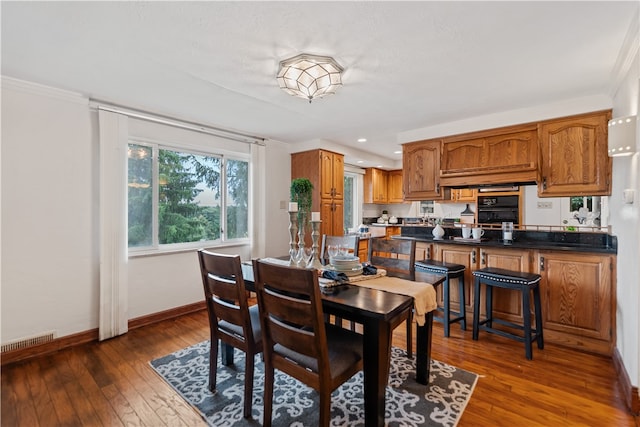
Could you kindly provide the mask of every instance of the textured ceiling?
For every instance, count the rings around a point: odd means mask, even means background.
[[[466,118],[600,94],[611,96],[611,75],[634,15],[638,15],[638,2],[262,2],[1,2],[2,75],[79,92],[93,98],[249,133],[293,144],[320,139],[365,150],[394,160],[398,133]],[[332,56],[346,69],[342,86],[336,94],[310,103],[280,91],[275,79],[279,61],[303,52]],[[360,137],[368,138],[366,145],[355,142]]]

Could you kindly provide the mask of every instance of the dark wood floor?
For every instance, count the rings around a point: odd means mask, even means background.
[[[3,367],[1,375],[1,426],[116,426],[121,425],[144,426],[206,426],[200,416],[157,376],[147,363],[151,360],[208,338],[208,323],[205,311],[133,330],[123,336],[100,343],[87,344],[60,351],[54,354]],[[444,339],[441,324],[435,323],[432,356],[437,359],[479,374],[480,379],[458,426],[639,426],[638,421],[627,412],[615,381],[614,367],[610,360],[565,349],[549,344],[541,351],[534,347],[534,360],[525,360],[522,344],[484,333],[477,342],[471,339],[471,331],[462,332],[458,325],[453,326],[450,338]],[[404,327],[400,326],[394,336],[394,345],[405,347]]]

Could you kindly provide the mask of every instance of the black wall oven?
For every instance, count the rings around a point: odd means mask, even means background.
[[[519,196],[515,195],[495,196],[496,195],[486,196],[479,195],[477,199],[478,203],[478,223],[493,223],[512,222],[515,224],[519,224]]]

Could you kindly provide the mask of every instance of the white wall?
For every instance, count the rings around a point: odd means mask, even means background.
[[[613,167],[612,194],[609,200],[609,217],[613,234],[618,235],[617,280],[617,347],[621,355],[632,382],[636,386],[640,384],[640,354],[639,350],[640,334],[640,319],[638,307],[640,307],[640,265],[639,261],[640,247],[640,153],[636,152],[632,157],[613,157]],[[635,56],[629,71],[622,82],[614,98],[613,117],[622,117],[630,115],[638,115],[640,111],[640,56],[636,48]],[[623,189],[634,189],[636,198],[633,204],[623,204]],[[640,151],[640,137],[636,142],[636,148]]]
[[[2,78],[2,201],[1,338],[2,344],[53,330],[59,337],[98,328],[99,269],[98,220],[99,181],[98,168],[98,124],[95,112],[90,111],[87,99],[67,92]],[[129,297],[129,319],[200,301],[203,295],[195,250],[168,254],[130,257],[128,265]],[[285,209],[280,209],[277,199],[288,200],[290,179],[290,156],[284,144],[270,142],[265,149],[266,168],[257,172],[267,196],[264,206],[258,206],[266,223],[255,224],[263,233],[267,253],[257,252],[256,256],[285,254],[288,249],[288,217]],[[251,246],[232,246],[216,250],[228,253],[239,253],[243,259],[250,259],[252,250]],[[171,129],[163,129],[166,138],[184,137]],[[145,125],[138,124],[130,127],[139,135]]]
[[[51,331],[61,336],[96,328],[98,320],[98,261],[97,172],[97,144],[92,129],[87,99],[64,92],[10,83],[2,79],[2,296],[2,342]]]

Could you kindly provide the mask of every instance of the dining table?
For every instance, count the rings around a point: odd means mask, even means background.
[[[414,307],[414,297],[387,290],[366,287],[364,281],[359,284],[343,284],[325,288],[321,287],[322,305],[324,313],[362,324],[363,341],[364,407],[366,427],[381,427],[385,425],[385,392],[388,381],[393,330],[403,319],[407,319]],[[433,310],[424,314],[424,321],[417,326],[416,345],[416,381],[427,386],[429,379],[430,355],[431,351],[433,314]],[[250,291],[255,291],[253,268],[250,262],[242,262],[242,271],[246,289]],[[422,274],[420,283],[429,283],[433,286],[437,286],[444,281],[444,276],[428,274]],[[228,364],[233,363],[233,347],[226,346],[222,351],[223,363]],[[384,277],[379,277],[374,280],[383,283]]]

